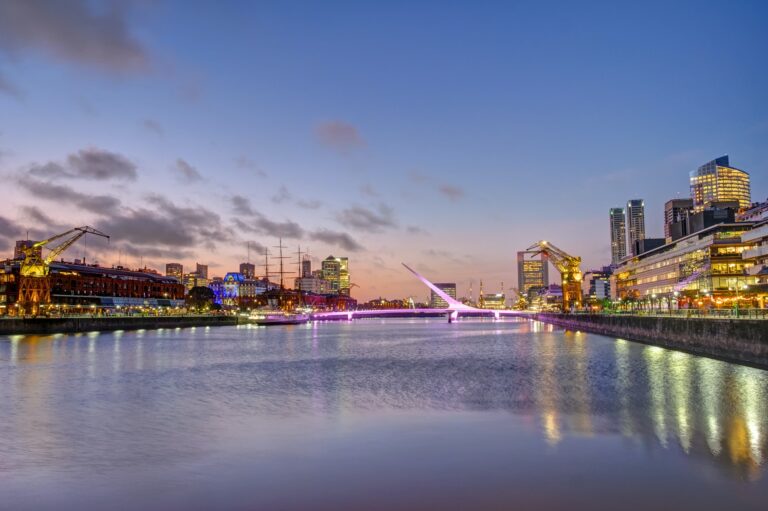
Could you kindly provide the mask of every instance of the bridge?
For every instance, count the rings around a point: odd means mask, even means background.
[[[470,306],[460,302],[446,293],[424,277],[404,263],[402,263],[404,267],[448,304],[447,308],[440,309],[430,308],[395,309],[367,310],[320,312],[311,314],[311,319],[319,321],[350,320],[368,318],[407,318],[430,317],[447,317],[449,322],[456,320],[460,317],[478,317],[499,319],[513,317],[531,317],[532,313],[527,311],[484,309]]]

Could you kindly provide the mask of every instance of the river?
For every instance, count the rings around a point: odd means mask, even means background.
[[[632,509],[764,510],[768,501],[765,460],[768,429],[768,372],[761,370],[597,335],[569,332],[533,321],[400,320],[345,321],[269,328],[249,326],[0,338],[0,508],[14,511],[79,509],[206,510],[385,510]]]

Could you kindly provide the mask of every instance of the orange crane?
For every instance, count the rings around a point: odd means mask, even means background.
[[[75,227],[68,231],[30,245],[21,249],[24,257],[20,266],[20,274],[18,304],[25,314],[37,315],[41,305],[47,305],[51,302],[50,263],[83,236],[87,234],[94,234],[109,239],[109,236],[89,226]],[[47,256],[42,257],[42,250],[45,246],[51,250]],[[50,247],[48,245],[60,240],[58,245]]]
[[[571,255],[546,241],[542,240],[532,245],[527,250],[533,252],[532,256],[543,254],[547,256],[561,275],[563,299],[563,311],[568,311],[574,308],[581,308],[582,304],[582,291],[581,287],[583,276],[581,269],[580,270],[581,257]]]

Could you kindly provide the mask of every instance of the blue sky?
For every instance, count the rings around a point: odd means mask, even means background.
[[[244,258],[246,241],[271,247],[283,233],[286,245],[309,247],[314,256],[349,255],[358,298],[426,294],[398,265],[408,261],[436,280],[459,282],[460,294],[471,278],[493,290],[516,283],[515,252],[543,237],[584,258],[586,269],[610,260],[607,210],[632,198],[646,199],[648,235],[661,235],[663,201],[688,194],[687,172],[712,158],[729,153],[733,165],[752,173],[753,201],[768,197],[768,31],[768,5],[763,2],[252,2],[25,2],[10,0],[0,6],[0,164],[6,195],[0,206],[0,243],[5,245],[22,231],[39,235],[84,222],[111,232],[114,241],[99,254],[102,263],[143,261],[157,267],[171,260],[208,263],[222,276]],[[115,171],[97,176],[87,161]]]

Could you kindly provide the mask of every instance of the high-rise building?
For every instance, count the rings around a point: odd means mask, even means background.
[[[751,205],[750,177],[747,172],[730,166],[729,157],[725,155],[700,166],[697,170],[690,173],[690,184],[691,194],[695,213],[704,210],[711,202],[724,201],[738,201],[740,208],[747,208]]]
[[[626,233],[626,226],[624,208],[611,208],[609,211],[611,246],[611,260],[613,265],[617,264],[626,257],[627,252]]]
[[[548,257],[542,253],[539,258],[530,258],[526,259],[526,256],[535,254],[534,252],[520,251],[517,254],[518,284],[518,290],[522,296],[527,297],[531,288],[545,288],[549,285],[548,278]]]
[[[689,198],[685,198],[683,199],[671,199],[665,203],[664,222],[664,233],[666,242],[668,243],[672,241],[672,224],[685,221],[693,211],[693,199]]]
[[[255,265],[249,262],[245,262],[241,263],[239,269],[240,269],[239,273],[242,274],[245,279],[255,279]]]
[[[331,288],[331,292],[344,295],[350,295],[350,279],[348,261],[348,257],[335,257],[331,255],[322,262],[322,267],[323,279],[329,281]]]
[[[311,261],[311,257],[307,254],[305,254],[302,259],[301,264],[301,278],[308,278],[312,276]]]
[[[628,254],[637,255],[636,250],[636,242],[645,239],[644,204],[643,199],[634,199],[628,201],[626,211],[626,220],[628,232],[627,237],[629,247]]]
[[[179,263],[166,263],[166,270],[165,275],[171,277],[175,277],[179,282],[183,282],[183,265]]]
[[[457,295],[456,292],[456,283],[435,283],[434,285],[439,289],[446,293],[450,297],[455,299]],[[443,298],[433,291],[431,291],[430,304],[430,308],[447,308],[448,304]]]
[[[208,265],[204,265],[197,263],[196,264],[196,273],[198,278],[200,279],[207,280],[208,278]]]

